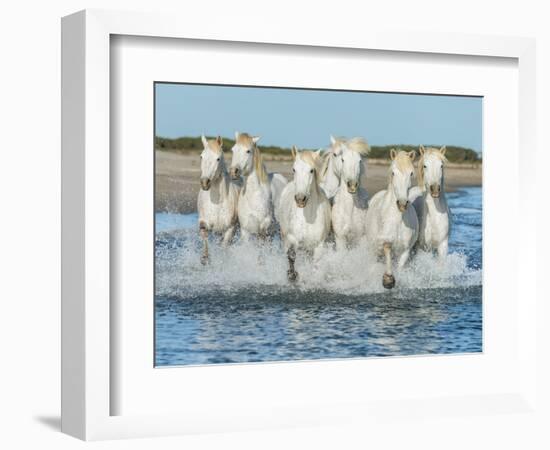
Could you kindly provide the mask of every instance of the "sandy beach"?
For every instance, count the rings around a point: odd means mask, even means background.
[[[198,153],[183,154],[164,151],[156,151],[155,204],[156,211],[164,211],[184,213],[196,212],[196,200],[199,189],[200,161]],[[482,165],[454,164],[448,164],[445,171],[446,190],[450,191],[469,186],[481,186],[482,180]],[[387,187],[387,180],[388,162],[380,160],[368,160],[365,187],[371,195]],[[268,171],[283,173],[290,181],[292,164],[290,159],[265,155],[265,161]],[[226,161],[229,166],[230,161],[226,154]]]

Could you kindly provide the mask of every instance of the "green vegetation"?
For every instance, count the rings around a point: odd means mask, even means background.
[[[449,162],[458,163],[482,163],[481,159],[477,152],[468,148],[447,145],[445,155]],[[372,146],[371,149],[370,157],[374,159],[384,159],[389,158],[389,153],[392,148],[408,151],[414,150],[418,152],[418,146],[406,145],[389,145],[385,146]],[[438,148],[442,146],[438,145],[425,145],[425,147],[434,147]]]
[[[203,147],[200,137],[187,137],[173,138],[155,137],[155,147],[157,150],[170,151],[182,153],[195,152],[201,151]],[[447,146],[446,156],[449,161],[455,163],[481,163],[481,159],[478,154],[474,150],[467,148],[455,146]],[[418,150],[418,146],[406,145],[388,145],[386,146],[372,146],[370,157],[374,159],[388,159],[389,155],[390,149],[395,148],[408,151],[413,150]],[[276,146],[265,146],[260,143],[260,147],[263,153],[276,156],[288,156],[290,149]],[[231,148],[235,143],[234,139],[223,138],[223,145],[226,150]],[[436,148],[440,145],[432,145]],[[309,150],[317,150],[315,149],[306,149]]]
[[[184,153],[195,151],[202,151],[203,147],[200,137],[183,137],[171,139],[172,138],[156,137],[155,140],[155,148],[158,150],[163,150]],[[263,153],[275,155],[280,155],[284,156],[289,155],[289,149],[276,146],[263,146],[260,141],[259,145]],[[226,150],[231,149],[235,143],[234,139],[227,138],[223,137],[223,148]],[[216,137],[206,137],[209,139],[213,139]]]

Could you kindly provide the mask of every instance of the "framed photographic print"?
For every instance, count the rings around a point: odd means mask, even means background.
[[[155,366],[281,361],[482,352],[482,97],[405,94],[352,91],[168,83],[155,83]],[[241,123],[259,131],[259,135],[239,131]],[[318,132],[332,128],[349,139]],[[206,127],[213,137],[200,136]]]
[[[238,29],[222,25],[206,29],[191,23],[183,31],[177,18],[164,15],[86,11],[63,18],[63,348],[63,431],[86,440],[320,424],[401,420],[407,416],[424,417],[499,413],[505,407],[519,414],[532,411],[535,395],[535,289],[532,282],[533,237],[527,232],[534,219],[530,209],[533,159],[519,157],[521,150],[534,147],[534,43],[529,39],[403,33],[372,31],[358,36],[344,29],[328,37],[320,32],[280,31],[273,27]]]

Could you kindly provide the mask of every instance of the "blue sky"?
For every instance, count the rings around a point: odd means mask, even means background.
[[[260,144],[288,147],[294,144],[301,148],[327,147],[330,135],[350,137],[363,136],[373,145],[400,144],[420,144],[455,145],[467,147],[482,152],[482,99],[478,97],[469,97],[307,90],[241,87],[168,84],[156,84],[156,135],[166,137],[197,136],[201,134],[233,137],[236,130],[262,136]]]

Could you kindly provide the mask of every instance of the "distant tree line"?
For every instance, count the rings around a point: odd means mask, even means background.
[[[447,145],[445,155],[449,162],[458,163],[481,163],[481,159],[477,152],[472,149],[458,146]],[[388,145],[384,146],[371,146],[371,152],[369,156],[374,159],[380,159],[389,158],[390,149],[394,148],[409,151],[414,150],[418,152],[418,146],[408,145]],[[439,148],[442,146],[440,145],[429,144],[424,147],[434,147]]]
[[[179,152],[183,153],[197,151],[201,151],[203,147],[200,137],[183,137],[175,138],[155,137],[155,148],[159,150]],[[447,145],[446,157],[450,162],[459,163],[480,163],[481,159],[477,152],[472,149],[458,146]],[[388,159],[391,148],[396,148],[407,151],[414,150],[418,151],[418,146],[408,145],[394,145],[378,146],[372,145],[371,150],[370,157],[374,159]],[[265,146],[260,143],[260,147],[263,153],[281,156],[282,155],[287,156],[290,149],[277,146]],[[223,138],[223,146],[225,150],[229,150],[235,143],[235,139]],[[440,148],[440,145],[425,144],[426,147],[431,146]],[[318,150],[316,149],[301,149],[304,150]],[[208,137],[211,139],[215,137]]]

